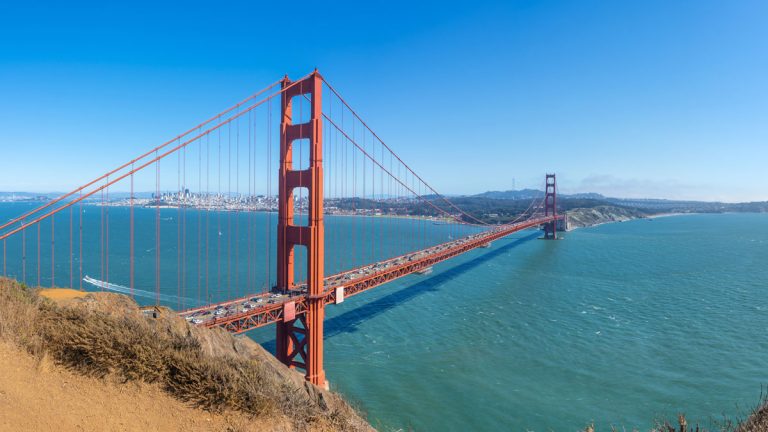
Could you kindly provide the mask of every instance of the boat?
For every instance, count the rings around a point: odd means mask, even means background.
[[[95,279],[87,275],[83,279],[83,281],[90,284],[103,289],[113,290],[120,291],[125,288],[119,285],[110,283],[96,279]]]
[[[195,305],[202,303],[197,300],[185,297],[180,297],[136,288],[132,288],[125,286],[93,278],[88,275],[84,275],[83,281],[102,290],[107,290],[133,296],[161,300],[170,303],[176,303],[181,302],[182,304]]]
[[[433,269],[432,267],[429,267],[418,271],[416,271],[416,274],[421,275],[428,275],[432,273]]]

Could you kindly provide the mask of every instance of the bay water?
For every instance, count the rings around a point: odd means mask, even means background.
[[[611,425],[649,429],[654,418],[685,412],[691,423],[741,414],[756,403],[768,377],[768,214],[710,214],[677,216],[610,224],[564,233],[559,241],[541,241],[539,231],[524,231],[436,266],[431,275],[406,277],[326,308],[325,370],[332,387],[365,412],[374,426],[387,430],[576,431],[593,422],[602,431]],[[252,234],[254,247],[241,250],[237,259],[249,262],[238,269],[238,282],[226,290],[221,279],[208,296],[212,300],[273,283],[263,276],[271,263],[259,243],[273,240]],[[136,260],[136,289],[150,293],[136,301],[152,304],[154,284],[154,212],[144,209],[136,213],[136,250],[146,255]],[[201,299],[203,267],[190,265],[183,293],[179,288],[177,263],[171,258],[165,260],[161,304],[192,306]],[[343,235],[354,230],[355,218],[327,218],[333,234],[325,239],[334,256],[364,260],[359,251],[371,247],[365,240]],[[62,216],[56,223],[55,245],[41,232],[43,246],[57,248],[56,285],[69,285],[67,253],[68,218]],[[433,241],[451,237],[448,228],[433,224],[415,228],[411,220],[388,225],[393,231],[427,229]],[[6,244],[7,273],[20,279],[21,242]],[[126,258],[118,253],[110,264],[110,282],[127,286]],[[28,285],[36,283],[35,240],[30,232],[26,245]],[[266,327],[246,335],[274,350],[274,328]],[[24,204],[1,204],[0,221],[21,213]],[[112,234],[110,250],[127,250],[125,236]],[[197,252],[194,216],[190,216],[191,264]],[[384,239],[372,256],[398,248]],[[163,239],[171,250],[180,239],[171,235]],[[219,236],[220,228],[207,226],[211,239]],[[179,214],[173,209],[164,209],[165,220]],[[102,270],[91,264],[90,275],[96,277]],[[42,285],[51,284],[48,274],[43,270]],[[98,247],[87,247],[83,262]],[[86,213],[98,214],[98,207],[87,206]],[[112,218],[120,218],[121,209],[113,208]],[[41,256],[41,268],[52,264]],[[101,244],[96,234],[91,234],[93,244]],[[274,218],[266,213],[256,218]]]

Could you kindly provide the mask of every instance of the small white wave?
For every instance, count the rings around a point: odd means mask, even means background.
[[[163,294],[157,294],[156,292],[127,287],[120,285],[99,280],[98,280],[87,275],[83,279],[83,281],[96,287],[120,293],[144,298],[157,299],[170,303],[177,303],[181,301],[184,305],[198,306],[204,304],[193,299],[188,298]]]

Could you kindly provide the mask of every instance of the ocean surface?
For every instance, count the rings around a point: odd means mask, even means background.
[[[436,266],[431,276],[412,275],[326,308],[325,368],[332,387],[366,412],[372,424],[385,430],[448,431],[577,431],[593,421],[600,431],[611,425],[649,429],[655,417],[685,412],[689,419],[704,422],[742,413],[757,401],[768,376],[768,214],[680,215],[605,225],[564,233],[560,241],[540,241],[538,231],[525,231]],[[195,264],[198,233],[192,214],[188,218],[189,266],[179,267],[175,258],[164,258],[161,303],[192,306],[203,296],[206,268]],[[226,270],[214,275],[221,266],[208,265],[208,298],[214,299],[268,284],[264,275],[267,264],[266,243],[253,233],[253,245],[238,251],[237,282],[226,283]],[[137,245],[147,256],[137,258],[135,292],[140,303],[155,302],[154,255],[154,212],[136,213]],[[329,270],[363,257],[371,244],[344,232],[353,232],[363,218],[328,218],[327,243],[341,263],[327,263]],[[69,285],[68,215],[57,219],[54,245],[50,240],[50,224],[41,227],[41,245],[56,249],[55,285]],[[117,251],[128,250],[125,236],[111,234],[109,282],[127,287],[127,264]],[[389,231],[406,230],[416,242],[419,228],[432,240],[450,238],[449,228],[438,225],[417,226],[411,221],[395,221]],[[30,229],[25,247],[27,284],[36,283],[36,233]],[[21,242],[6,244],[6,273],[21,278]],[[274,349],[274,329],[267,327],[248,334],[269,349]],[[86,235],[84,263],[97,248],[104,240],[94,233]],[[0,221],[18,214],[23,204],[1,204]],[[51,263],[41,254],[41,284],[50,284]],[[382,236],[371,255],[398,250]],[[104,281],[103,265],[92,266],[85,272]],[[172,249],[180,238],[166,235],[161,246]],[[163,210],[164,223],[172,224],[178,211]],[[209,226],[209,248],[221,231]],[[111,209],[114,226],[123,209]],[[274,217],[262,213],[262,227]],[[85,206],[93,218],[100,208]],[[77,261],[72,279],[79,286]]]

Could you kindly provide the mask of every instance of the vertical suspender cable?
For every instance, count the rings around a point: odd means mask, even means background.
[[[216,292],[217,298],[221,293],[222,288],[221,285],[221,239],[222,235],[221,228],[221,212],[225,210],[220,208],[217,212],[217,279]],[[218,130],[218,155],[217,159],[218,189],[218,199],[219,203],[223,203],[223,198],[221,188],[221,129]]]
[[[197,299],[198,305],[202,304],[202,224],[202,206],[204,202],[202,199],[203,196],[202,191],[202,136],[198,142],[198,177],[197,200],[197,209],[196,213],[197,217],[197,230],[198,234],[197,239]]]
[[[246,266],[247,274],[247,283],[245,293],[252,293],[252,282],[251,278],[252,274],[252,227],[253,223],[252,198],[252,192],[251,188],[252,184],[252,157],[251,150],[252,118],[252,114],[250,111],[248,115],[248,192],[246,202],[246,215],[247,257],[247,262]]]
[[[267,131],[267,167],[266,171],[267,181],[267,202],[270,207],[272,204],[271,167],[272,158],[271,154],[272,140],[272,102],[270,101],[267,107],[268,112]],[[270,210],[267,214],[266,256],[266,285],[265,289],[268,290],[271,288],[271,251],[272,215]]]
[[[390,240],[390,257],[393,257],[397,255],[397,252],[395,247],[395,243],[393,240],[395,236],[394,223],[395,216],[391,214],[393,210],[390,210],[389,227],[389,233],[388,237]],[[392,185],[393,180],[390,175],[388,187],[388,192],[387,192],[390,204],[390,208],[394,210],[396,207],[393,196]],[[392,167],[393,161],[392,154],[390,151],[390,172],[394,172]]]
[[[359,215],[357,213],[357,171],[358,169],[356,157],[356,152],[352,150],[352,178],[353,198],[352,202],[353,222],[353,251],[351,267],[357,267],[360,260],[357,253],[357,244]],[[352,128],[352,135],[354,140],[355,134],[355,123],[353,119]]]
[[[109,187],[107,187],[106,190],[105,214],[105,280],[109,284]],[[109,184],[109,176],[107,176],[106,180]]]
[[[239,251],[240,247],[239,224],[239,208],[241,204],[241,198],[239,188],[239,168],[240,164],[239,153],[239,128],[240,130],[239,121],[240,117],[238,117],[236,121],[236,138],[235,145],[236,143],[235,168],[235,182],[236,188],[235,192],[236,200],[234,212],[235,222],[235,229],[234,246],[235,250],[234,271],[235,280],[234,289],[234,296],[237,297],[239,290]]]
[[[51,217],[51,288],[55,287],[55,219],[53,214]]]
[[[209,287],[210,289],[210,238],[210,216],[212,201],[210,191],[210,135],[208,132],[206,135],[206,194],[205,198],[206,202],[205,244],[205,252],[206,256],[205,265],[205,304],[210,304]]]
[[[190,203],[191,199],[186,177],[186,165],[187,147],[185,146],[182,150],[182,185],[184,200],[182,210],[182,258],[181,262],[182,266],[182,297],[182,308],[186,308],[185,300],[187,297],[186,285],[187,275],[187,268],[186,264],[187,256],[187,217],[187,207]]]
[[[325,196],[336,198],[334,193],[336,168],[332,158],[335,154],[334,142],[331,130],[325,125],[325,121],[321,120],[324,122],[323,129],[325,137],[323,141],[324,145],[324,149],[327,155],[324,159],[324,165],[328,167],[328,171],[324,174],[327,181],[327,187],[324,191]],[[337,241],[338,225],[331,235],[332,249],[332,254],[331,259],[325,261],[326,267],[331,265],[330,274],[338,273],[337,262],[339,258],[338,242]],[[332,101],[330,98],[326,98],[328,106],[328,111],[331,118],[333,118]],[[327,267],[324,274],[329,274]]]
[[[376,226],[376,207],[378,206],[378,202],[376,199],[376,192],[375,188],[376,184],[375,180],[376,178],[376,167],[372,159],[371,164],[371,195],[373,210],[372,208],[371,221],[371,262],[377,261],[377,258],[375,254],[376,242],[377,239],[375,234]],[[375,140],[372,136],[371,143],[371,153],[373,159],[376,154],[375,149]]]
[[[79,203],[79,260],[78,258],[79,266],[79,288],[82,292],[83,288],[82,281],[83,283],[83,261],[82,257],[83,249],[83,205],[82,200]],[[80,193],[80,198],[82,198],[82,190]]]
[[[181,241],[181,214],[183,202],[183,193],[181,183],[181,152],[177,152],[177,188],[176,197],[177,213],[176,217],[177,233],[177,296],[177,309],[181,309],[181,248],[182,250]]]
[[[361,236],[361,254],[363,257],[363,264],[368,261],[364,256],[367,252],[366,243],[366,233],[365,231],[367,227],[366,222],[364,218],[366,205],[365,201],[367,181],[367,163],[365,158],[361,156],[362,164],[362,182],[361,203],[363,210],[363,217],[360,222]],[[362,147],[365,151],[365,131],[363,128],[362,135]]]
[[[157,159],[156,166],[155,216],[155,285],[156,305],[160,305],[160,198],[161,200],[160,191],[160,160]],[[157,152],[155,156],[157,157]]]
[[[134,297],[135,279],[135,232],[134,209],[134,175],[132,172],[130,179],[129,215],[129,282],[130,294],[132,298]],[[133,172],[134,164],[131,164],[131,169]]]
[[[228,299],[232,298],[231,293],[231,211],[228,210],[226,215],[227,219],[227,235],[226,239],[227,255],[227,266],[226,270],[227,288],[227,297]],[[227,140],[227,154],[228,158],[227,165],[227,205],[230,205],[232,196],[231,189],[231,123],[228,123]]]
[[[341,179],[340,198],[344,199],[339,201],[341,203],[345,202],[342,200],[347,200],[348,184],[348,168],[347,153],[346,138],[342,136],[341,139],[341,159],[340,163],[341,171],[340,181]],[[347,261],[348,251],[352,249],[348,242],[351,236],[347,235],[343,237],[345,240],[344,245],[345,247],[340,251],[341,257],[341,269],[345,271],[348,270]],[[344,128],[344,109],[342,105],[340,115],[341,119],[342,129]],[[344,229],[348,229],[346,224],[342,225],[339,225],[344,227]]]
[[[27,284],[26,283],[26,228],[25,226],[22,230],[22,277],[23,283]]]
[[[37,287],[41,287],[41,249],[40,245],[41,241],[41,224],[39,221],[37,224]]]
[[[99,238],[100,272],[100,280],[103,281],[105,280],[104,273],[104,208],[104,192],[103,188],[100,192],[100,198],[99,221],[100,222],[99,229]],[[99,289],[103,291],[103,285],[101,285]]]

